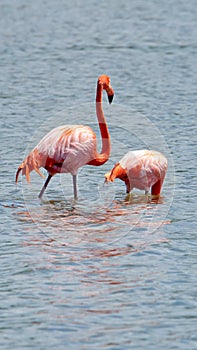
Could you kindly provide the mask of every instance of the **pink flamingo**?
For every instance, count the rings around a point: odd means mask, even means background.
[[[145,194],[147,194],[151,187],[151,194],[159,196],[160,194],[162,185],[166,174],[168,163],[166,157],[161,153],[156,151],[150,150],[136,150],[130,151],[124,155],[120,162],[116,164],[112,170],[105,175],[105,182],[113,182],[115,178],[118,178],[125,182],[127,194],[134,188],[145,191]]]
[[[50,131],[29,154],[20,165],[16,173],[16,181],[17,183],[19,174],[22,170],[22,175],[26,175],[27,182],[30,182],[30,172],[34,170],[41,176],[44,177],[39,168],[44,167],[48,172],[48,176],[39,194],[39,198],[41,198],[51,178],[57,173],[71,173],[73,178],[74,198],[77,199],[77,173],[79,168],[85,165],[90,165],[99,166],[105,163],[109,159],[110,151],[110,137],[103,111],[102,104],[102,93],[104,89],[107,92],[109,103],[111,103],[113,99],[114,93],[112,86],[110,84],[110,78],[106,75],[102,75],[98,78],[96,96],[96,112],[102,139],[102,148],[101,153],[98,153],[96,135],[92,129],[88,126],[78,125],[68,125],[60,126]]]

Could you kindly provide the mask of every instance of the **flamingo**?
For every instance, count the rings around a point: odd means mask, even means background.
[[[100,130],[102,141],[102,146],[101,153],[98,153],[97,148],[97,142],[96,135],[92,129],[88,126],[78,125],[65,125],[54,128],[45,136],[41,140],[38,144],[29,154],[19,166],[16,175],[15,181],[17,182],[19,174],[22,170],[22,175],[26,175],[27,182],[30,182],[30,172],[34,170],[41,176],[44,177],[44,176],[39,169],[42,167],[46,169],[48,173],[48,176],[40,192],[38,197],[42,198],[44,192],[53,176],[58,173],[71,173],[73,180],[74,199],[77,199],[77,173],[79,168],[85,165],[90,165],[99,166],[105,163],[109,159],[110,151],[110,137],[103,110],[102,105],[102,93],[104,89],[107,94],[109,103],[111,104],[114,95],[114,91],[110,83],[110,77],[106,75],[101,75],[98,79],[97,83],[96,98],[96,113]]]
[[[140,190],[144,190],[146,195],[151,188],[151,194],[156,196],[160,195],[162,185],[166,174],[168,163],[166,157],[161,153],[157,151],[151,150],[133,150],[135,151],[130,151],[124,155],[122,159],[114,166],[112,170],[105,175],[105,182],[113,182],[115,178],[118,178],[125,182],[126,188],[126,192],[130,193],[134,187],[135,188]]]

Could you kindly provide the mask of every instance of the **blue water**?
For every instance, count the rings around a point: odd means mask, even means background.
[[[197,348],[196,255],[197,196],[196,185],[196,111],[197,6],[195,0],[135,1],[51,1],[1,0],[0,5],[0,69],[0,139],[1,143],[0,154],[1,163],[0,182],[0,230],[1,259],[0,270],[0,345],[3,350],[20,349],[109,349],[113,350],[126,349],[188,349],[193,350]],[[52,180],[41,203],[37,197],[44,181],[37,175],[32,173],[30,186],[21,177],[17,187],[14,182],[16,169],[26,155],[51,128],[63,124],[88,124],[96,131],[100,140],[95,111],[95,89],[98,76],[104,73],[109,74],[115,92],[114,103],[109,106],[104,95],[104,109],[111,136],[112,148],[111,157],[106,164],[98,168],[87,166],[79,171],[79,200],[73,201],[72,180],[69,174],[56,175]],[[154,148],[164,153],[168,159],[169,165],[160,200],[156,201],[135,190],[130,200],[126,198],[124,184],[117,179],[111,186],[103,187],[104,176],[128,149]]]

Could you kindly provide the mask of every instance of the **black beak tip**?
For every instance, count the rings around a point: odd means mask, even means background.
[[[110,104],[112,103],[114,95],[108,95],[108,100]]]

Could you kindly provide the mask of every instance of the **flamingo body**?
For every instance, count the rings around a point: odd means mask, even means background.
[[[83,166],[89,163],[92,159],[96,158],[97,154],[97,145],[96,136],[92,129],[88,126],[76,125],[64,125],[66,126],[61,126],[54,129],[45,136],[38,144],[35,149],[40,156],[41,162],[40,166],[45,167],[51,175],[58,173],[70,173],[73,175],[77,174],[78,169]]]
[[[119,163],[117,163],[111,171],[105,175],[106,181],[114,181],[115,178],[119,178],[125,182],[126,188],[128,193],[134,188],[141,190],[144,190],[146,194],[151,188],[151,195],[159,195],[161,190],[162,185],[166,174],[167,168],[168,163],[166,157],[161,153],[156,151],[150,150],[135,150],[129,152],[123,156]]]
[[[26,175],[27,182],[30,182],[30,172],[34,170],[40,175],[43,176],[39,169],[42,167],[48,171],[48,177],[39,195],[40,199],[41,198],[52,176],[53,176],[57,173],[71,173],[73,177],[74,195],[77,199],[77,193],[76,178],[77,172],[80,167],[88,164],[98,166],[103,164],[108,160],[110,153],[110,138],[102,107],[102,93],[103,89],[106,90],[110,104],[112,101],[114,92],[110,84],[110,78],[104,74],[98,78],[96,98],[96,109],[102,140],[102,148],[101,153],[98,153],[97,148],[97,142],[96,135],[92,129],[88,126],[78,125],[65,125],[55,128],[42,138],[38,144],[23,161],[18,168],[16,175],[16,181],[17,183],[19,174],[22,170],[22,175]]]

